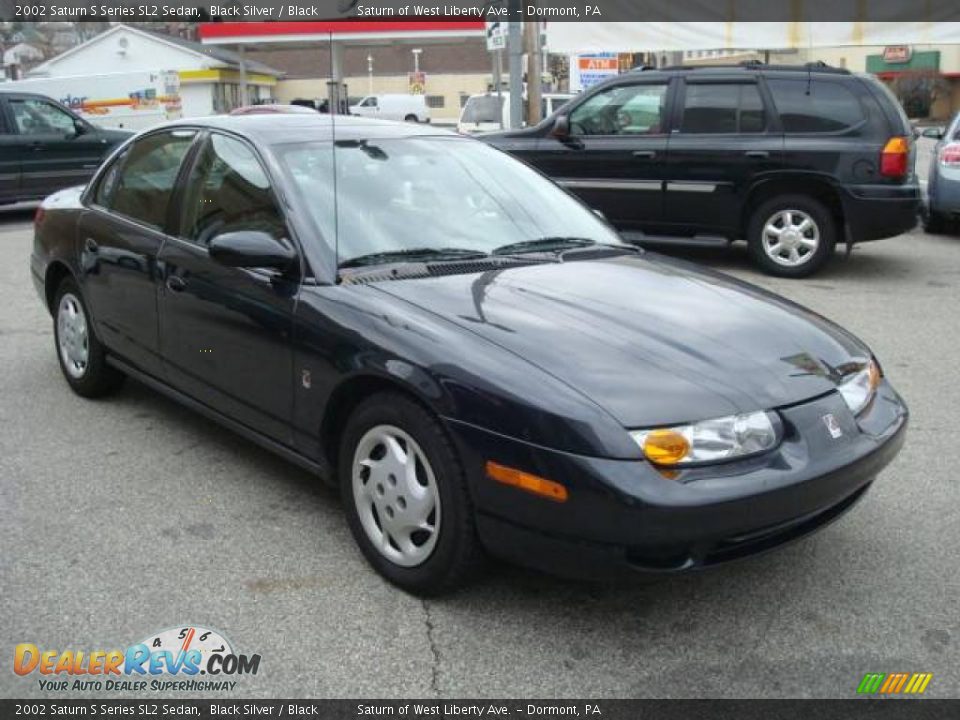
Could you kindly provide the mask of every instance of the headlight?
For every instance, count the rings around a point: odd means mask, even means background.
[[[872,399],[880,382],[881,376],[880,369],[876,361],[872,359],[858,370],[856,370],[843,377],[838,387],[840,393],[853,414],[857,415],[867,407]]]
[[[778,432],[768,412],[760,412],[727,416],[687,425],[634,431],[630,434],[640,447],[647,459],[656,464],[668,466],[715,462],[739,458],[763,452],[775,447],[778,442]]]

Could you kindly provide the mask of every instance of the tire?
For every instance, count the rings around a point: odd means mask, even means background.
[[[947,228],[945,217],[928,208],[922,212],[922,226],[925,233],[932,234],[941,234],[945,232]]]
[[[339,468],[341,495],[352,534],[369,564],[390,582],[411,593],[425,596],[442,594],[460,586],[479,570],[482,554],[476,534],[473,509],[462,464],[453,443],[435,416],[422,406],[401,394],[388,392],[375,395],[362,402],[349,417],[341,440]],[[415,460],[413,465],[390,465],[410,455],[412,449]],[[434,531],[405,530],[422,521]]]
[[[77,285],[73,279],[68,277],[61,282],[56,292],[54,306],[54,330],[55,348],[59,364],[64,377],[74,392],[86,398],[100,397],[115,391],[122,383],[125,375],[107,364],[105,348],[96,337],[90,315]]]
[[[768,274],[782,277],[795,278],[807,277],[822,268],[832,256],[838,237],[837,221],[823,203],[809,196],[797,194],[776,196],[761,204],[754,212],[749,222],[747,235],[749,251],[756,264]],[[789,220],[792,232],[789,238],[789,245],[781,243],[778,251],[776,236],[767,228],[785,230]],[[805,221],[813,223],[801,229]]]
[[[404,117],[404,121],[406,122],[410,122],[415,123],[419,122],[418,117],[414,114],[409,114]]]

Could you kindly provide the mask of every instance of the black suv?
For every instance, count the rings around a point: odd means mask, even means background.
[[[839,241],[848,244],[897,235],[915,227],[921,196],[914,170],[913,134],[907,118],[892,93],[876,79],[817,63],[800,66],[747,65],[702,67],[681,66],[628,72],[585,92],[538,125],[522,130],[486,134],[478,137],[534,165],[605,214],[627,240],[643,244],[724,245],[735,239],[746,239],[755,261],[770,274],[792,277],[807,276],[823,266]]]
[[[43,95],[10,91],[0,88],[0,205],[21,201],[41,199],[62,188],[86,183],[112,148],[134,134],[130,131],[96,128],[59,103]]]

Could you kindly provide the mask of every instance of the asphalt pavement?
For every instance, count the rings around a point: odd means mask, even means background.
[[[14,644],[31,641],[46,650],[124,648],[164,628],[193,624],[221,631],[239,652],[263,656],[258,675],[238,677],[234,697],[851,697],[865,672],[933,672],[927,696],[960,697],[960,493],[956,468],[960,427],[960,237],[914,233],[857,247],[849,260],[839,256],[817,277],[800,281],[775,280],[752,269],[743,248],[685,255],[788,296],[847,327],[871,345],[913,412],[906,447],[860,504],[840,521],[810,538],[774,553],[699,574],[609,585],[581,585],[495,563],[474,585],[452,596],[423,602],[391,587],[366,566],[349,535],[337,498],[307,474],[132,381],[110,400],[86,401],[70,393],[56,365],[51,320],[29,282],[30,211],[0,211],[0,607],[0,697],[68,697],[39,689],[36,673],[24,679],[10,671]]]

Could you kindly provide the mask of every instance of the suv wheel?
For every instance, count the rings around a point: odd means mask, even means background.
[[[779,276],[796,278],[808,276],[820,269],[830,259],[836,243],[837,225],[830,211],[820,202],[806,195],[782,195],[766,201],[753,213],[748,228],[748,245],[755,262],[768,273]]]
[[[123,374],[107,364],[105,349],[95,335],[90,317],[78,287],[72,277],[61,281],[55,300],[54,334],[59,363],[64,376],[73,391],[84,397],[97,397],[107,394],[117,388],[124,379]]]
[[[340,478],[341,496],[353,536],[369,563],[386,579],[411,593],[433,596],[461,585],[477,567],[481,556],[465,475],[456,450],[439,421],[421,405],[397,393],[381,393],[363,402],[350,416],[343,435],[340,456]]]

